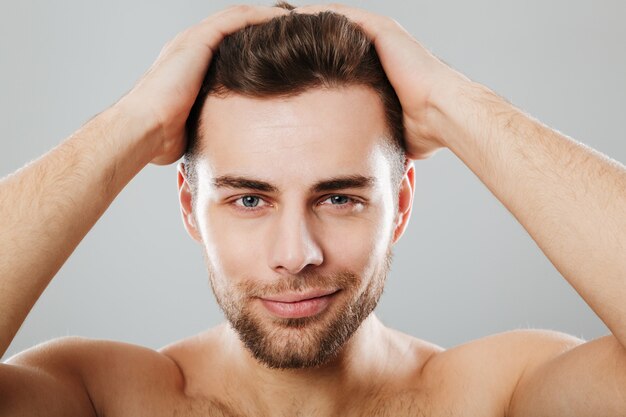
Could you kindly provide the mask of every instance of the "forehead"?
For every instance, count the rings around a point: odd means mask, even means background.
[[[384,138],[387,134],[384,109],[378,95],[370,88],[361,85],[329,89],[315,88],[295,96],[284,98],[253,98],[232,94],[225,97],[208,96],[202,111],[202,124],[198,144],[202,155],[198,161],[198,175],[201,183],[222,175],[250,176],[279,184],[309,184],[326,177],[360,174],[366,176],[389,177],[389,167],[384,152],[388,142]]]

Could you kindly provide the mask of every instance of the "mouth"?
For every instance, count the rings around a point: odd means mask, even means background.
[[[270,301],[285,303],[290,303],[299,302],[321,297],[327,296],[332,294],[338,292],[338,289],[334,289],[330,290],[311,290],[304,293],[287,293],[274,296],[264,297],[262,299]]]
[[[314,316],[321,313],[331,304],[339,290],[322,290],[312,291],[305,293],[298,293],[284,294],[264,298],[260,298],[261,304],[273,315],[282,318],[301,318]]]

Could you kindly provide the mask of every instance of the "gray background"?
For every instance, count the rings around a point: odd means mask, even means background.
[[[418,162],[414,214],[405,236],[396,247],[395,264],[377,314],[387,325],[446,347],[497,332],[526,327],[555,329],[591,340],[609,331],[545,257],[515,219],[450,151],[442,151],[429,160]],[[395,18],[433,52],[471,78],[485,84],[547,124],[622,162],[626,161],[623,125],[626,96],[625,2],[617,1],[440,1],[404,2],[346,1]],[[90,118],[125,94],[156,57],[163,44],[183,29],[228,4],[220,1],[4,1],[0,11],[0,176],[4,176],[52,148]],[[129,184],[59,272],[26,320],[4,358],[50,338],[73,335],[120,340],[156,348],[219,323],[223,319],[208,285],[200,248],[184,233],[177,202],[175,166],[161,167],[149,165]]]

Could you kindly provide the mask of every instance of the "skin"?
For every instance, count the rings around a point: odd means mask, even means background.
[[[423,159],[446,147],[459,157],[522,224],[548,258],[611,331],[610,335],[588,342],[554,331],[518,330],[485,337],[447,350],[383,326],[374,314],[368,317],[331,362],[316,369],[274,370],[258,365],[227,323],[156,351],[128,344],[76,338],[58,339],[25,351],[0,366],[0,414],[5,415],[276,415],[314,415],[621,416],[626,408],[626,260],[623,255],[626,225],[626,170],[624,166],[535,121],[482,86],[476,84],[441,63],[391,19],[339,5],[302,7],[298,12],[311,13],[327,8],[344,14],[361,25],[372,38],[386,72],[402,103],[410,159]],[[271,100],[256,101],[235,96],[207,103],[206,116],[218,124],[205,138],[206,156],[201,167],[198,203],[193,208],[184,170],[179,169],[179,193],[184,224],[191,236],[203,245],[215,288],[229,289],[251,278],[264,289],[299,276],[331,276],[334,271],[350,270],[369,283],[377,276],[368,272],[381,265],[387,248],[399,239],[408,223],[413,193],[413,168],[407,166],[395,211],[378,139],[383,128],[381,108],[368,90],[351,86],[343,91],[315,90],[285,101]],[[3,353],[36,300],[69,255],[124,186],[149,162],[161,164],[176,162],[184,148],[183,124],[198,90],[208,61],[223,35],[251,23],[260,22],[285,11],[258,7],[235,7],[208,18],[168,43],[151,69],[128,95],[93,119],[54,150],[0,182],[0,254],[0,340]],[[307,190],[318,179],[357,171],[375,178],[377,186],[370,191],[346,189],[332,193],[369,197],[371,204],[357,213],[338,214],[318,195]],[[235,172],[271,181],[278,191],[262,194],[268,205],[253,215],[238,213],[224,198],[251,192],[210,188],[212,177]],[[271,326],[270,318],[255,300],[248,302],[262,325]],[[250,130],[228,117],[243,111],[251,116]],[[329,315],[349,301],[342,295],[331,304]],[[238,146],[225,146],[225,138],[234,131]],[[60,201],[57,196],[71,190],[72,198]],[[330,147],[338,153],[315,157]],[[81,175],[87,165],[93,176]],[[312,107],[329,112],[303,111]],[[281,339],[296,337],[287,331]],[[27,258],[20,248],[29,247]]]
[[[203,112],[203,124],[211,127],[211,132],[202,138],[204,157],[198,169],[199,188],[195,208],[191,207],[191,191],[185,179],[183,165],[179,165],[180,200],[184,223],[190,235],[203,245],[215,289],[240,293],[237,286],[250,281],[257,287],[284,286],[287,281],[318,289],[321,282],[330,281],[324,288],[331,287],[335,281],[321,278],[343,270],[361,277],[358,287],[352,281],[344,287],[331,306],[329,313],[332,318],[337,317],[343,306],[374,284],[382,288],[384,278],[376,276],[383,267],[388,250],[400,237],[408,222],[413,192],[413,166],[408,169],[398,196],[392,190],[389,164],[383,148],[386,126],[382,104],[374,91],[364,87],[348,87],[341,89],[310,91],[289,99],[252,99],[234,95],[224,99],[209,97]],[[222,336],[231,348],[221,357],[233,374],[232,383],[252,373],[262,380],[271,381],[274,388],[265,393],[256,381],[245,389],[254,394],[255,401],[270,405],[274,390],[284,391],[284,386],[296,388],[290,396],[298,404],[321,407],[306,399],[316,392],[315,398],[331,397],[322,402],[329,411],[343,402],[336,394],[345,390],[345,378],[386,370],[373,353],[378,351],[386,358],[390,335],[373,314],[337,358],[316,369],[279,370],[268,369],[252,357],[232,329],[225,325]],[[271,314],[255,299],[249,307],[261,326],[276,332],[271,341],[277,348],[290,341],[308,340],[319,325],[286,331],[273,324]],[[273,184],[278,191],[260,192],[250,188],[214,187],[211,180],[224,175],[254,178]],[[366,188],[346,187],[334,190],[310,191],[316,183],[334,178],[357,175],[372,178],[374,183]],[[254,210],[246,209],[241,200],[246,195],[258,196]],[[354,200],[333,205],[333,196],[347,196]],[[395,211],[395,198],[399,199],[399,211]],[[368,372],[364,364],[372,364]],[[238,122],[245,116],[246,124]]]
[[[294,291],[301,293],[315,289],[342,288],[331,316],[315,326],[325,328],[339,316],[338,307],[350,304],[356,309],[363,301],[357,302],[362,294],[380,292],[384,284],[384,265],[389,248],[400,236],[408,221],[413,187],[413,167],[409,168],[401,193],[401,213],[395,212],[394,200],[398,198],[392,190],[389,162],[384,150],[386,129],[383,106],[374,91],[364,87],[349,87],[335,90],[314,90],[290,99],[255,99],[233,96],[223,99],[209,97],[203,112],[203,124],[212,128],[201,140],[203,157],[197,169],[198,187],[195,207],[191,208],[191,191],[185,179],[183,165],[179,165],[180,200],[184,223],[190,235],[203,246],[213,288],[222,307],[229,302],[243,305],[241,285],[253,286],[255,294],[273,295]],[[283,343],[309,338],[318,332],[311,329],[284,331],[269,323],[268,313],[258,299],[244,307],[267,332],[277,332],[270,343],[277,345],[276,339],[284,337]],[[212,185],[216,179],[227,175],[270,183],[276,191],[261,191],[239,184]],[[370,178],[372,183],[367,185],[315,190],[315,184],[350,176]],[[346,284],[332,276],[341,273],[354,275]],[[254,207],[244,207],[242,199],[253,197]],[[278,357],[287,355],[290,349],[285,349]]]

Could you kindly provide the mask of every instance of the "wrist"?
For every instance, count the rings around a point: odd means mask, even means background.
[[[101,179],[106,181],[114,195],[153,159],[158,148],[156,139],[159,131],[158,125],[151,123],[149,119],[140,116],[134,108],[124,101],[119,101],[91,119],[69,138],[69,142],[82,154],[78,162],[82,168],[101,173]]]
[[[427,103],[428,115],[426,124],[428,133],[434,139],[458,155],[472,140],[485,136],[484,131],[488,126],[489,115],[496,107],[504,105],[511,106],[485,86],[466,79],[455,80],[449,82],[441,83],[441,87],[433,91]]]
[[[112,140],[120,142],[117,146],[127,147],[132,148],[135,159],[145,162],[144,165],[147,164],[158,155],[161,149],[161,137],[162,130],[161,125],[158,119],[147,112],[143,110],[145,106],[140,103],[135,103],[129,96],[125,96],[113,105],[103,112],[104,123],[111,129],[112,135]]]

